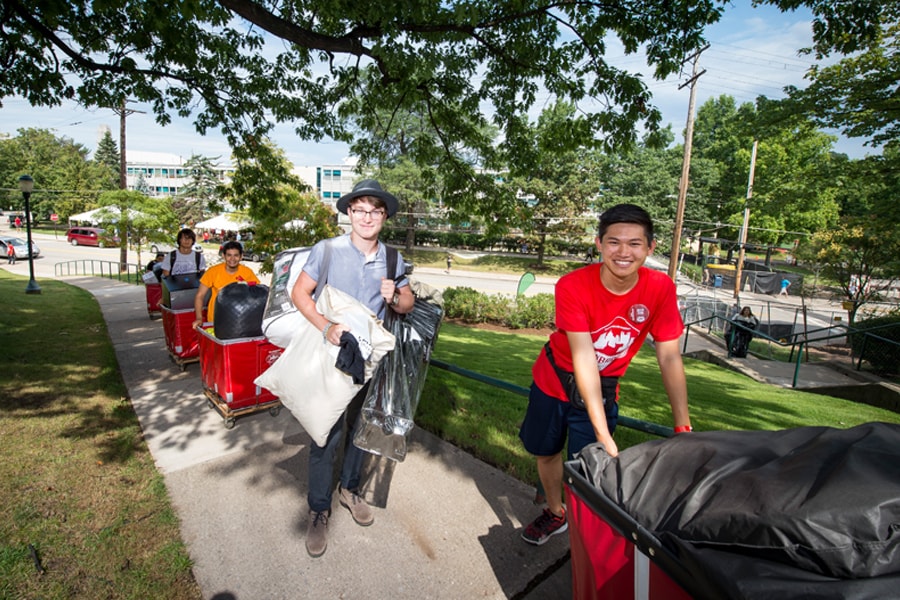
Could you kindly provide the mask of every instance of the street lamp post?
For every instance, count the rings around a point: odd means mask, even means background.
[[[33,190],[34,181],[30,175],[22,175],[19,179],[19,186],[24,198],[26,223],[27,241],[27,248],[30,278],[25,290],[26,294],[41,294],[41,289],[34,278],[34,272],[31,227],[30,197]]]

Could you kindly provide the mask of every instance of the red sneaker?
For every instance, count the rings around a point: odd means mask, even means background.
[[[565,508],[562,516],[557,516],[552,513],[549,508],[545,508],[540,516],[525,528],[522,537],[526,542],[536,545],[542,545],[548,541],[550,537],[556,534],[562,533],[567,530],[567,522],[565,512]]]

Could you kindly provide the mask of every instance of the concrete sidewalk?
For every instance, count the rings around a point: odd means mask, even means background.
[[[239,418],[234,429],[226,430],[218,412],[210,408],[202,391],[199,364],[189,364],[183,372],[168,359],[161,321],[148,318],[143,288],[97,278],[79,278],[66,280],[93,293],[102,308],[123,376],[155,462],[165,478],[204,598],[270,599],[313,598],[523,598],[539,600],[571,596],[567,535],[556,536],[541,548],[527,545],[520,538],[521,528],[540,512],[532,503],[534,489],[416,428],[407,460],[399,464],[370,460],[365,496],[378,506],[374,525],[359,528],[335,498],[327,554],[315,560],[307,555],[304,543],[307,522],[306,479],[309,438],[286,409],[274,418],[266,411]]]

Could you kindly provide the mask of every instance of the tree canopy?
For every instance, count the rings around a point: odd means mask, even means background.
[[[728,3],[722,0],[638,0],[626,3],[601,3],[590,0],[496,2],[492,0],[416,0],[400,3],[366,3],[326,0],[174,0],[163,8],[140,0],[74,1],[39,4],[6,0],[0,16],[0,99],[18,94],[36,106],[51,106],[68,97],[86,106],[118,106],[124,98],[150,104],[158,122],[166,125],[174,115],[193,117],[198,132],[220,128],[238,156],[251,156],[275,122],[291,122],[300,137],[316,140],[326,136],[349,141],[346,117],[378,110],[420,112],[441,135],[414,149],[416,163],[427,164],[435,151],[459,146],[480,147],[487,158],[492,148],[478,134],[491,119],[502,132],[505,147],[525,150],[528,137],[520,126],[546,96],[578,105],[599,143],[609,146],[633,142],[638,123],[655,132],[662,119],[640,74],[616,66],[605,54],[611,38],[618,38],[627,54],[642,52],[656,78],[679,71],[684,57],[703,45],[703,28],[717,21]],[[814,10],[816,43],[833,46],[874,37],[884,16],[881,0],[860,0],[846,11],[821,0],[760,0],[786,10],[804,5]]]
[[[18,130],[15,137],[0,140],[0,186],[14,190],[3,201],[4,208],[22,209],[22,197],[18,190],[17,178],[23,174],[30,174],[35,182],[35,191],[31,198],[31,209],[37,219],[42,219],[51,213],[58,213],[63,223],[68,216],[95,207],[100,190],[116,189],[116,182],[108,166],[87,159],[90,150],[66,137],[58,137],[47,129],[25,128]]]
[[[786,90],[790,98],[776,104],[779,110],[772,112],[774,119],[785,118],[785,114],[807,114],[822,126],[840,129],[846,136],[868,138],[866,143],[875,146],[896,142],[900,134],[900,90],[897,86],[900,75],[900,3],[896,0],[885,0],[883,4],[884,17],[879,28],[877,21],[873,26],[875,35],[867,41],[846,40],[857,52],[833,64],[825,66],[814,65],[807,74],[810,84],[803,89],[790,85]],[[817,45],[815,50],[820,57],[828,53],[829,48]],[[848,4],[844,10],[853,10]]]

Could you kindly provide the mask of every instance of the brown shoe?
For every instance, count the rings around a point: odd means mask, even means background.
[[[317,512],[315,511],[309,511],[309,522],[306,541],[306,547],[307,551],[311,557],[319,557],[326,551],[327,545],[327,536],[328,520],[330,515],[330,511]]]
[[[368,504],[358,494],[358,492],[353,492],[339,488],[339,500],[341,505],[349,509],[353,518],[357,524],[364,526],[368,526],[372,524],[374,520],[374,515]]]

